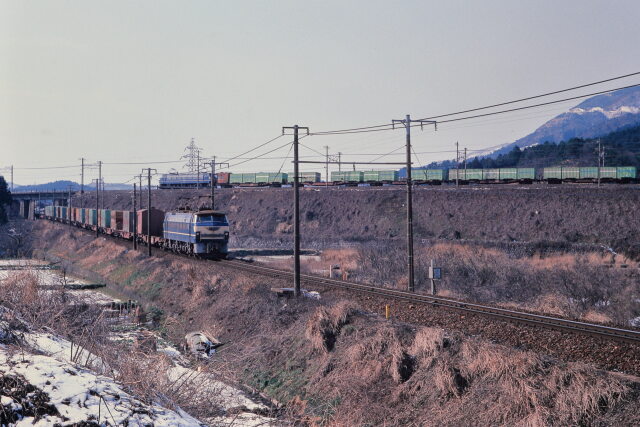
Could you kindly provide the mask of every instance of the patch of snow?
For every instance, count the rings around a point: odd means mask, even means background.
[[[35,350],[46,354],[58,360],[73,363],[78,363],[102,373],[108,372],[108,368],[100,358],[87,350],[60,337],[51,334],[30,332],[24,334],[24,341]]]
[[[147,405],[127,393],[111,379],[93,373],[68,362],[60,361],[48,356],[21,353],[10,355],[4,348],[0,348],[0,371],[6,371],[7,365],[12,375],[21,375],[31,384],[44,392],[49,396],[51,404],[55,406],[61,416],[48,415],[37,421],[32,417],[25,417],[15,425],[20,426],[47,426],[64,423],[65,425],[87,421],[94,421],[119,425],[139,426],[158,425],[189,427],[198,427],[204,425],[196,419],[181,411],[180,413],[155,405]]]
[[[615,118],[620,116],[624,114],[640,114],[640,107],[626,106],[622,106],[614,110],[605,110],[601,107],[593,107],[588,109],[578,108],[569,109],[569,113],[581,115],[586,113],[590,113],[597,112],[602,114],[609,119]]]
[[[249,411],[265,411],[269,409],[266,405],[252,400],[245,396],[243,392],[220,381],[212,374],[195,370],[182,366],[177,365],[169,369],[168,378],[173,382],[188,382],[198,388],[205,390],[215,390],[221,398],[222,407],[226,410],[237,408],[245,408]]]

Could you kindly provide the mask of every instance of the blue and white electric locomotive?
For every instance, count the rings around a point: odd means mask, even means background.
[[[229,224],[224,212],[209,210],[201,210],[194,212],[166,212],[163,224],[163,235],[165,248],[182,253],[199,256],[216,255],[224,257],[228,254]]]

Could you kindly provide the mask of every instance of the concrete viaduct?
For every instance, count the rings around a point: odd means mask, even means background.
[[[35,209],[39,201],[49,200],[52,201],[54,206],[67,206],[70,192],[66,191],[62,191],[51,190],[47,191],[14,192],[12,192],[12,201],[11,212],[28,219],[35,219]],[[71,192],[72,196],[75,192]]]

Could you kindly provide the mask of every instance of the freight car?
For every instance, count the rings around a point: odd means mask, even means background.
[[[451,182],[461,181],[466,183],[470,182],[487,183],[505,183],[510,182],[531,183],[536,180],[536,173],[535,168],[493,168],[489,169],[448,169],[448,181]]]
[[[226,215],[222,212],[209,210],[169,212],[165,212],[154,208],[150,210],[144,209],[135,212],[104,209],[99,210],[93,209],[70,208],[57,206],[46,206],[44,212],[44,218],[49,220],[66,223],[89,230],[130,240],[135,239],[142,243],[147,243],[163,249],[200,257],[209,257],[213,256],[226,257],[228,252],[229,224]]]
[[[635,167],[566,167],[529,168],[497,168],[477,169],[473,168],[461,169],[436,169],[412,168],[412,180],[418,185],[424,184],[435,185],[446,183],[496,183],[571,182],[595,182],[599,178],[604,182],[628,183],[637,181],[637,171]],[[259,186],[269,186],[278,187],[293,183],[293,175],[277,172],[259,172],[255,173],[218,173],[214,182],[223,187],[242,186],[252,187]],[[332,171],[328,185],[378,185],[394,183],[398,184],[402,183],[399,170],[369,170],[361,171],[352,170],[348,171]],[[209,187],[210,174],[204,174],[197,185],[195,178],[190,181],[182,175],[169,174],[170,178],[161,179],[160,188],[170,188]],[[315,185],[321,182],[321,174],[317,172],[300,172],[300,184]]]
[[[547,182],[553,183],[568,182],[594,182],[599,179],[604,182],[617,182],[626,183],[635,181],[637,177],[637,171],[635,167],[548,167],[543,168],[542,179]]]

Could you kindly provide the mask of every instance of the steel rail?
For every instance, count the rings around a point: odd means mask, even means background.
[[[454,310],[470,313],[536,326],[563,331],[567,331],[636,344],[640,344],[640,331],[618,328],[525,312],[506,309],[429,295],[396,290],[306,274],[301,274],[301,283],[315,284],[351,290],[417,303],[428,304]],[[246,271],[266,276],[289,279],[293,276],[293,272],[254,264],[239,260],[233,259],[229,260],[219,260],[224,264]]]
[[[429,295],[413,293],[405,291],[384,288],[305,274],[301,275],[301,281],[308,284],[317,284],[362,292],[416,303],[429,304],[453,310],[468,312],[500,319],[564,331],[576,332],[599,337],[632,343],[640,343],[640,331],[619,328],[536,314],[467,302]],[[229,263],[240,269],[265,275],[288,278],[293,274],[288,271],[248,263],[244,261],[234,260],[228,260],[224,263]]]

